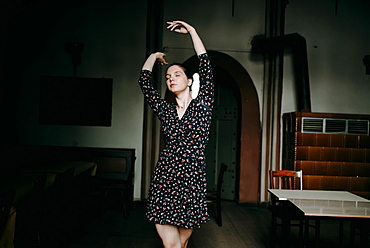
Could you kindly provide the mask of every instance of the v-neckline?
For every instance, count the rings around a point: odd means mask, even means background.
[[[186,114],[188,110],[194,99],[192,99],[189,103],[185,110],[184,111],[181,117],[180,118],[178,110],[177,105],[174,104],[174,105],[176,116],[178,119],[178,120],[182,120],[183,118]]]

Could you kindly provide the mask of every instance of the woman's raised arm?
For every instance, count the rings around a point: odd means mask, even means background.
[[[167,29],[168,29],[175,32],[185,34],[190,34],[193,44],[194,49],[196,53],[199,57],[200,54],[206,53],[206,50],[204,46],[202,41],[196,31],[194,27],[183,21],[174,21],[170,22],[167,22],[168,26]]]

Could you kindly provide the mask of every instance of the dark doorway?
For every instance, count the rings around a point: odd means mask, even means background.
[[[217,188],[217,184],[218,174],[220,170],[221,163],[228,165],[228,168],[224,175],[224,181],[222,191],[222,199],[235,200],[236,174],[239,164],[238,162],[240,146],[239,142],[240,132],[239,128],[240,100],[239,90],[235,81],[229,73],[221,67],[213,64],[214,73],[215,93],[215,103],[212,116],[212,122],[210,134],[210,139],[206,149],[207,167],[207,174],[208,188],[214,190]]]

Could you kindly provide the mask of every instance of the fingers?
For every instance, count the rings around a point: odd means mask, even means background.
[[[158,65],[159,64],[162,66],[169,64],[164,60],[160,61],[158,61]]]
[[[171,22],[167,22],[168,25],[167,28],[168,29],[171,31],[179,32],[180,33],[186,30],[187,30],[187,24],[185,22],[181,21],[173,21]],[[183,29],[185,30],[180,30]]]
[[[176,22],[167,22],[168,25],[167,28],[168,29],[171,31],[174,31],[178,26],[179,28],[180,24]]]
[[[164,58],[162,58],[158,60],[158,63],[163,66],[163,65],[167,65],[168,64]]]

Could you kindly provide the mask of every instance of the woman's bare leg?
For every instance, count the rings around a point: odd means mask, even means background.
[[[181,243],[180,239],[179,230],[177,226],[169,225],[165,225],[155,224],[157,231],[160,237],[165,248],[181,248]]]
[[[189,239],[192,234],[193,230],[192,228],[188,228],[178,227],[180,240],[181,244],[181,248],[186,248],[188,244]]]

